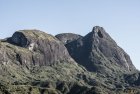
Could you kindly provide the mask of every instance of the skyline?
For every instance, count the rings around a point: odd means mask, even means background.
[[[55,35],[61,33],[74,33],[79,34],[84,36],[85,35],[91,31],[93,27],[94,26],[98,25],[103,27],[117,43],[120,46],[129,54],[136,68],[140,70],[140,66],[139,62],[140,60],[139,56],[140,50],[139,51],[140,46],[139,42],[140,28],[140,18],[139,20],[140,15],[139,10],[140,12],[140,2],[139,0],[135,0],[131,1],[125,0],[121,1],[121,0],[114,1],[110,0],[103,1],[101,0],[97,1],[93,0],[86,0],[88,1],[80,0],[75,1],[73,0],[66,1],[62,0],[56,1],[52,0],[39,0],[41,1],[27,0],[21,1],[15,0],[11,0],[13,1],[7,0],[3,1],[1,0],[0,7],[1,14],[0,17],[0,39],[12,36],[13,33],[18,30],[27,29],[37,29],[53,35]]]

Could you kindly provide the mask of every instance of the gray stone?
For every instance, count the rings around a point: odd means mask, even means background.
[[[63,43],[61,43],[58,39],[51,35],[50,35],[38,30],[22,30],[15,32],[12,37],[8,39],[8,42],[16,46],[23,47],[21,48],[26,49],[26,53],[25,51],[21,52],[22,51],[16,52],[17,56],[16,54],[17,60],[21,63],[19,64],[28,65],[25,63],[30,63],[34,65],[39,65],[41,66],[55,64],[53,63],[64,61],[68,61],[72,60]],[[26,54],[27,53],[29,54]]]
[[[65,44],[69,43],[80,38],[82,38],[82,36],[77,34],[69,33],[61,33],[63,34],[59,34],[55,36],[57,38]]]
[[[104,72],[108,73],[108,71],[113,71],[111,70],[119,71],[119,69],[121,69],[120,71],[124,71],[129,72],[134,71],[132,72],[136,71],[136,69],[132,63],[128,54],[126,54],[126,52],[118,46],[114,40],[109,36],[102,27],[96,26],[94,26],[92,32],[91,32],[82,38],[71,42],[67,44],[66,45],[67,48],[70,54],[75,60],[77,63],[81,64],[87,68],[87,70],[91,71],[95,71]]]

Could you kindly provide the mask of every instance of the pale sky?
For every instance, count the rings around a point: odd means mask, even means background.
[[[140,51],[140,42],[139,44],[140,38],[140,0],[0,0],[0,38],[3,38],[10,37],[15,31],[25,29],[38,29],[44,31],[53,35],[60,33],[67,32],[75,33],[79,34],[84,35],[91,31],[93,26],[98,25],[104,27],[105,29],[118,44],[120,46],[129,54],[136,68],[140,70],[140,59],[139,55]]]

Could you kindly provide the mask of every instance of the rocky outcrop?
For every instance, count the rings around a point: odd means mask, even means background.
[[[140,94],[140,72],[135,68],[126,52],[116,44],[116,43],[105,31],[102,27],[95,26],[92,31],[83,37],[79,35],[69,33],[59,34],[55,37],[51,35],[38,30],[21,30],[14,33],[12,37],[0,40],[0,94],[130,94]]]
[[[116,43],[105,31],[102,27],[96,26],[95,26],[91,32],[82,38],[74,41],[67,44],[66,45],[67,48],[71,56],[74,58],[77,63],[81,64],[86,67],[87,70],[91,71],[95,71],[104,72],[108,73],[108,71],[119,71],[119,70],[128,72],[135,71],[136,69],[132,63],[129,56],[119,47]]]
[[[51,35],[45,33],[38,30],[22,30],[14,33],[12,37],[7,39],[8,42],[4,42],[3,45],[3,47],[1,49],[1,55],[5,54],[4,55],[8,61],[11,59],[15,61],[16,61],[22,65],[26,65],[28,66],[33,65],[37,65],[42,66],[54,64],[54,63],[64,61],[70,62],[73,59],[71,59],[67,50],[63,44],[56,38]],[[11,51],[10,53],[8,52],[9,50]],[[9,47],[4,47],[7,46]],[[11,55],[8,55],[9,54]]]
[[[59,34],[55,36],[57,38],[65,44],[69,43],[80,38],[82,38],[82,36],[77,34],[69,33],[61,33],[63,34]]]

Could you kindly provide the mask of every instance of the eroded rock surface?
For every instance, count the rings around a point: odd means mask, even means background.
[[[92,71],[102,71],[100,70],[106,71],[105,68],[116,71],[120,71],[119,70],[120,67],[121,71],[132,72],[130,71],[135,71],[136,69],[132,63],[129,56],[123,49],[119,47],[116,43],[105,31],[102,27],[96,26],[95,26],[91,32],[82,38],[74,41],[70,43],[66,44],[66,46],[70,54],[77,62],[77,63],[81,64],[87,68],[87,70]]]
[[[119,47],[116,43],[105,31],[102,27],[95,26],[92,31],[83,37],[79,35],[70,33],[60,34],[56,35],[56,37],[38,30],[21,30],[14,33],[12,37],[0,40],[0,94],[140,94],[140,73],[134,66],[129,56],[123,49]]]
[[[11,38],[8,38],[9,45],[7,42],[5,45],[6,46],[11,46],[12,48],[13,49],[7,48],[7,49],[11,50],[15,50],[15,52],[13,51],[15,59],[20,63],[23,65],[26,65],[28,63],[32,65],[37,65],[41,66],[53,64],[57,62],[66,61],[68,61],[68,63],[71,59],[68,53],[66,48],[65,47],[58,39],[51,35],[45,33],[38,30],[23,30],[15,32]],[[7,54],[9,53],[5,51],[5,54]]]
[[[57,38],[65,44],[69,43],[80,38],[82,38],[82,36],[77,34],[69,33],[61,33],[63,34],[59,34],[55,36]]]

